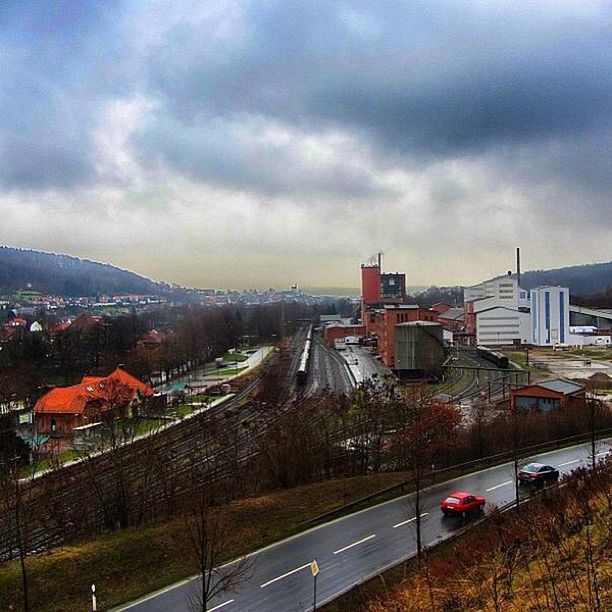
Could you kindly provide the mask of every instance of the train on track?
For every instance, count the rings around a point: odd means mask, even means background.
[[[478,356],[496,365],[498,368],[507,369],[509,365],[508,357],[499,352],[493,351],[483,346],[477,346],[477,352]]]
[[[302,351],[296,375],[296,380],[299,385],[305,385],[308,372],[308,367],[312,345],[313,325],[309,326],[305,342]]]

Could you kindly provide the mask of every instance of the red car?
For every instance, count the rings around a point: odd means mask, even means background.
[[[467,492],[458,491],[451,494],[440,502],[440,506],[441,510],[445,516],[454,515],[460,515],[464,518],[470,513],[482,511],[486,503],[484,497]]]

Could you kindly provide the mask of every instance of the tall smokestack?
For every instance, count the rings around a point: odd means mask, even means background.
[[[517,274],[518,286],[520,287],[521,274],[520,259],[520,247],[516,247],[516,266]]]
[[[377,260],[379,271],[381,274],[382,272],[382,252],[378,252],[377,255]]]

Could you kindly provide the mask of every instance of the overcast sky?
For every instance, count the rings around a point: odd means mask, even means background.
[[[470,284],[513,267],[515,247],[521,245],[524,270],[612,260],[612,4],[607,0],[470,1],[398,0],[226,0],[169,1],[2,0],[0,8],[0,243],[64,253],[112,263],[160,280],[195,286],[239,287],[334,286],[359,286],[359,263],[382,249],[387,271],[406,271],[408,284]]]

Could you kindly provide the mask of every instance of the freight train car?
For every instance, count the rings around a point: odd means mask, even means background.
[[[482,346],[477,346],[477,352],[478,356],[494,364],[499,368],[503,369],[507,369],[509,365],[508,357],[499,352],[496,352]]]

